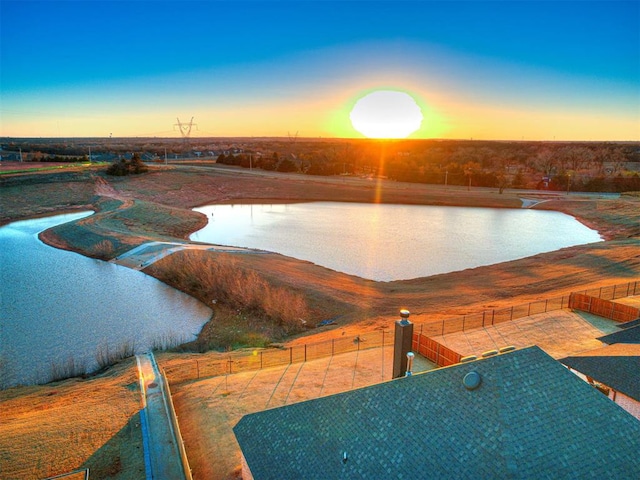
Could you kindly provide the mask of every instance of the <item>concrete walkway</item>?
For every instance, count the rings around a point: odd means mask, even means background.
[[[240,253],[263,254],[268,252],[257,250],[238,247],[217,246],[204,244],[183,243],[169,242],[149,242],[138,246],[111,260],[111,262],[134,269],[140,270],[165,257],[175,252],[186,249],[215,251],[221,253]]]
[[[146,480],[183,480],[187,479],[180,456],[180,452],[173,425],[170,418],[168,400],[163,385],[163,380],[152,353],[136,356],[141,389],[143,409],[141,413],[146,475]]]
[[[619,330],[614,321],[579,312],[574,312],[567,310],[558,310],[525,317],[508,322],[501,323],[491,326],[480,328],[433,337],[434,340],[459,353],[463,356],[472,355],[480,356],[483,352],[511,345],[517,348],[523,348],[532,345],[537,345],[555,359],[602,347],[602,343],[596,338]]]

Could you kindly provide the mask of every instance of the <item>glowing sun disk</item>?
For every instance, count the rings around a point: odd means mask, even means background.
[[[350,114],[350,119],[353,126],[357,131],[370,138],[404,138],[420,128],[423,120],[423,115],[421,109],[410,95],[404,92],[389,90],[377,90],[362,97],[356,102]]]

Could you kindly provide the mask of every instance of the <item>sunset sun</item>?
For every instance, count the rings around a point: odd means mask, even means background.
[[[391,90],[377,90],[360,98],[355,104],[350,113],[350,119],[353,126],[357,131],[369,138],[405,138],[420,128],[423,120],[423,115],[421,109],[412,96],[404,92]]]

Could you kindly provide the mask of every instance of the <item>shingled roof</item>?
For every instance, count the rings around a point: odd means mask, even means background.
[[[618,324],[617,326],[621,328],[629,328],[634,327],[640,325],[640,318],[637,319],[623,323]]]
[[[601,342],[606,343],[610,345],[620,343],[640,344],[640,326],[633,326],[624,329],[598,338]]]
[[[640,478],[640,422],[537,347],[531,347],[416,375],[352,391],[251,414],[243,417],[234,430],[246,461],[255,479],[430,478]]]
[[[632,344],[616,344],[585,352],[578,355],[565,358],[558,360],[565,365],[636,400],[640,402],[640,345]]]

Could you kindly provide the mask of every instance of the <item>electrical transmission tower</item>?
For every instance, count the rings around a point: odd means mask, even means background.
[[[184,143],[188,145],[192,127],[195,126],[197,131],[197,124],[193,124],[193,116],[189,123],[180,122],[179,118],[177,118],[177,124],[174,124],[174,130],[177,126],[182,136]]]

